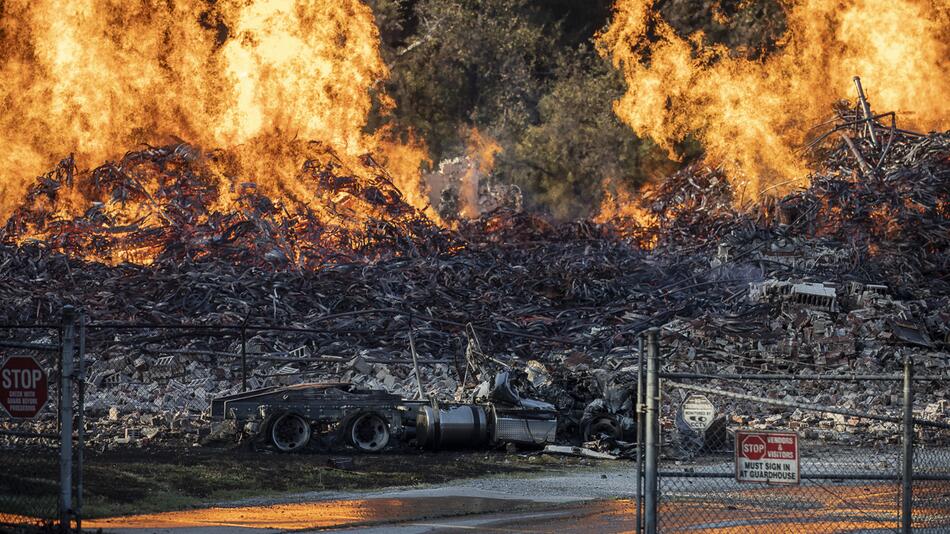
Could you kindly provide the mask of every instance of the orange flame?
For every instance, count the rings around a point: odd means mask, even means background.
[[[479,202],[479,187],[481,179],[491,174],[493,170],[496,155],[503,150],[494,138],[482,132],[476,127],[472,127],[468,133],[468,138],[466,150],[466,154],[471,164],[461,179],[460,192],[462,211],[461,215],[468,218],[477,218],[481,213]]]
[[[626,93],[615,105],[615,112],[640,136],[649,136],[675,156],[674,144],[694,134],[703,144],[712,163],[725,165],[739,203],[767,194],[781,194],[800,184],[808,171],[803,156],[795,149],[803,144],[807,129],[826,115],[835,101],[853,94],[852,76],[860,76],[869,90],[869,98],[877,111],[899,111],[906,126],[924,130],[950,128],[950,108],[946,103],[950,80],[945,74],[950,67],[950,11],[929,0],[791,0],[785,3],[788,29],[777,51],[762,61],[735,57],[725,47],[707,43],[701,31],[684,39],[656,12],[653,0],[617,0],[611,25],[598,39],[599,50],[623,72],[627,85]]]
[[[35,176],[69,153],[75,153],[78,166],[87,168],[140,143],[164,144],[172,135],[206,148],[223,147],[234,152],[237,166],[231,180],[255,182],[264,192],[280,197],[288,193],[307,203],[319,202],[318,192],[297,179],[302,160],[294,141],[319,140],[348,163],[367,152],[375,153],[414,206],[425,209],[428,197],[419,182],[419,166],[426,156],[419,141],[395,142],[389,132],[364,133],[374,103],[372,95],[389,73],[378,51],[379,36],[370,7],[357,0],[239,1],[117,2],[105,0],[17,0],[4,3],[0,31],[3,114],[0,118],[0,220],[9,216]],[[219,200],[222,208],[234,200],[224,189]],[[384,111],[393,105],[382,95],[378,100]],[[81,213],[88,206],[72,205],[69,213]]]
[[[614,184],[611,180],[606,180],[604,196],[598,212],[593,221],[600,224],[614,224],[621,234],[638,242],[640,247],[649,250],[655,248],[658,240],[656,232],[660,222],[657,216],[644,206],[645,200],[650,194],[653,187],[649,184],[645,184],[637,196],[625,188]]]

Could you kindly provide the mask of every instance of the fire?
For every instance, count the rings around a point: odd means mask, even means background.
[[[208,151],[186,144],[175,144],[126,153],[121,159],[90,170],[77,170],[72,158],[67,158],[33,185],[1,231],[6,238],[21,245],[37,240],[46,248],[93,261],[112,264],[128,262],[144,265],[159,261],[221,260],[280,269],[316,269],[331,261],[419,253],[425,246],[440,250],[447,244],[437,226],[417,209],[409,205],[389,175],[370,154],[356,159],[359,166],[352,166],[323,143],[288,142],[285,157],[305,159],[293,181],[302,186],[296,189],[280,184],[275,197],[253,182],[241,182],[234,169],[241,167],[237,153],[222,150]],[[64,206],[87,206],[79,216],[64,216]],[[305,195],[312,190],[322,196],[320,203],[311,203]],[[406,241],[393,243],[393,238],[403,237]],[[226,196],[228,204],[223,209],[220,203]]]
[[[479,204],[479,187],[482,179],[490,175],[493,170],[496,155],[503,150],[495,139],[488,135],[483,133],[477,127],[472,127],[468,133],[466,154],[471,164],[461,179],[460,190],[461,215],[468,218],[476,218],[482,213]]]
[[[351,169],[367,169],[357,159],[370,152],[412,205],[426,210],[428,197],[419,182],[419,166],[426,156],[423,145],[414,139],[400,141],[389,131],[366,133],[366,125],[382,80],[389,74],[378,50],[379,37],[370,8],[359,0],[240,1],[116,2],[104,0],[40,0],[4,2],[0,30],[3,113],[0,119],[0,166],[0,219],[6,220],[24,197],[35,177],[72,152],[80,169],[121,157],[125,149],[139,144],[162,145],[181,138],[204,150],[224,147],[230,156],[217,206],[225,210],[238,199],[242,183],[248,182],[275,199],[289,197],[319,210],[322,193],[300,177],[309,141],[314,140]],[[61,217],[85,213],[95,199],[64,191],[55,201]],[[161,184],[141,183],[152,203]],[[383,94],[375,100],[385,113],[393,105]],[[111,198],[107,200],[106,211],[118,209]]]
[[[710,162],[725,166],[740,204],[766,194],[780,195],[804,182],[808,169],[800,149],[811,126],[820,122],[835,101],[853,94],[852,77],[858,74],[871,90],[869,97],[876,110],[897,110],[906,126],[920,130],[950,128],[950,108],[946,104],[950,81],[945,74],[950,67],[950,13],[929,0],[791,0],[785,4],[788,28],[777,51],[760,60],[738,57],[722,46],[708,43],[702,33],[681,37],[658,13],[652,0],[617,0],[611,25],[598,38],[599,50],[623,72],[627,85],[626,93],[615,105],[615,112],[640,136],[649,136],[675,157],[675,144],[692,135],[704,144]]]
[[[594,222],[601,224],[613,224],[624,236],[636,240],[641,248],[652,249],[656,246],[658,239],[656,232],[660,223],[657,215],[644,206],[645,202],[651,195],[653,188],[649,183],[641,188],[639,197],[623,187],[615,187],[609,180],[597,215],[593,218]]]

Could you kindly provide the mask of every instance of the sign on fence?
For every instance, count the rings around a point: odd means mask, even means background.
[[[14,356],[7,359],[0,368],[0,404],[10,417],[17,418],[34,418],[45,405],[48,399],[48,382],[46,372],[36,361],[33,357],[25,356]]]
[[[684,401],[681,407],[681,412],[683,419],[688,426],[697,432],[701,433],[710,427],[715,417],[715,408],[711,401],[705,396],[700,394],[690,393]]]
[[[735,440],[735,472],[737,482],[762,482],[772,484],[800,484],[799,470],[800,461],[797,432],[747,431],[736,431]]]

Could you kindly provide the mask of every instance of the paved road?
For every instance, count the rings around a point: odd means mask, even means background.
[[[165,534],[244,534],[275,533],[289,530],[413,534],[463,532],[614,533],[634,530],[633,479],[629,463],[615,466],[550,474],[534,478],[490,477],[422,488],[401,488],[367,493],[339,493],[317,492],[297,495],[279,501],[256,499],[234,502],[214,508],[89,521],[84,526],[124,534],[160,533]],[[746,533],[895,532],[897,489],[896,483],[861,481],[832,485],[805,482],[799,487],[781,488],[737,485],[731,480],[690,479],[692,487],[684,486],[682,480],[665,479],[661,512],[663,532]],[[949,524],[941,528],[919,529],[914,532],[929,534],[950,532]],[[941,495],[950,488],[942,486],[934,490]]]
[[[313,492],[275,499],[247,499],[212,508],[84,521],[84,527],[125,534],[142,534],[154,532],[166,534],[215,534],[230,532],[249,534],[353,526],[390,525],[384,528],[450,518],[495,520],[563,507],[573,510],[578,503],[634,495],[632,466],[628,462],[598,469],[581,469],[529,478],[497,476],[420,488],[395,488],[383,491],[365,492]]]

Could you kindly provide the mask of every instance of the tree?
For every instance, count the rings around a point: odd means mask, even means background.
[[[391,43],[385,56],[392,72],[386,89],[397,105],[394,117],[400,127],[412,129],[426,140],[436,161],[459,147],[459,130],[466,125],[479,127],[504,142],[517,138],[524,129],[535,120],[537,103],[543,92],[545,74],[553,68],[554,32],[549,32],[542,12],[528,0],[419,0],[403,20],[403,27],[414,26],[413,33]]]
[[[528,129],[512,150],[502,155],[500,173],[509,176],[529,194],[529,204],[535,207],[545,207],[558,218],[573,218],[588,215],[598,207],[602,193],[602,186],[608,181],[633,189],[645,180],[648,170],[644,166],[668,168],[668,162],[652,144],[641,141],[613,113],[612,102],[623,94],[623,80],[611,65],[585,46],[560,57],[555,83],[539,103],[539,122]]]
[[[391,114],[378,116],[368,125],[371,130],[386,123],[395,131],[411,131],[426,142],[433,162],[465,154],[468,134],[473,126],[497,141],[504,150],[496,159],[495,180],[519,184],[529,207],[545,210],[561,218],[584,216],[597,210],[605,181],[628,189],[672,171],[674,164],[648,140],[641,140],[613,114],[612,103],[624,93],[623,78],[593,50],[591,39],[608,21],[613,0],[370,0],[380,29],[383,56],[391,72],[385,89],[396,105]],[[679,31],[688,32],[701,29],[731,46],[759,49],[774,41],[774,31],[737,32],[735,26],[763,29],[781,25],[770,0],[750,3],[724,2],[715,14],[735,18],[735,23],[710,15],[710,9],[698,9],[703,0],[670,0],[659,7]],[[695,143],[685,143],[681,153],[690,158],[699,153]]]

